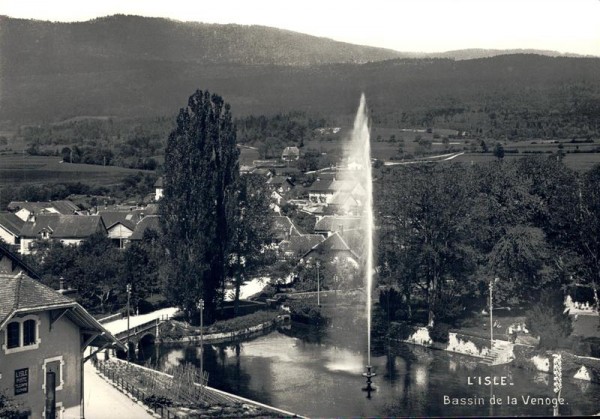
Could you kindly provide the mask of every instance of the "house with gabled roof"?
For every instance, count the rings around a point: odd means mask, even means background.
[[[278,243],[284,240],[288,239],[292,236],[297,236],[301,235],[301,234],[288,216],[273,216],[272,235],[272,241]]]
[[[106,229],[108,237],[120,248],[124,248],[131,235],[132,235],[136,225],[141,219],[143,217],[143,213],[132,211],[99,211],[98,214],[101,217]]]
[[[291,178],[287,176],[276,175],[269,178],[266,183],[271,189],[276,191],[283,195],[287,194],[294,188],[294,184],[291,179]]]
[[[336,214],[355,215],[361,214],[363,207],[363,201],[362,201],[351,193],[343,192],[336,192],[330,201],[329,206],[333,209]]]
[[[360,258],[348,245],[342,236],[337,231],[328,237],[323,241],[314,246],[303,255],[302,259],[306,260],[312,258],[323,261],[344,260],[350,261],[354,264],[358,264]]]
[[[164,184],[163,177],[159,177],[154,184],[155,191],[155,195],[154,197],[155,201],[159,201],[164,195]]]
[[[76,214],[80,211],[79,207],[70,201],[66,200],[61,200],[57,201],[39,202],[17,201],[13,201],[9,203],[8,208],[9,211],[15,213],[18,217],[24,221],[32,221],[33,217],[40,215],[54,214],[71,215]]]
[[[300,235],[294,235],[289,237],[288,239],[281,242],[279,248],[280,250],[286,258],[296,258],[298,259],[302,257],[314,247],[326,239],[320,234],[302,234]]]
[[[160,234],[161,232],[160,219],[158,215],[147,215],[142,220],[137,223],[132,234],[129,238],[130,241],[139,241],[143,239],[144,235],[147,230],[153,230]]]
[[[7,246],[0,242],[0,274],[14,275],[21,272],[30,277],[36,279],[40,279],[39,275],[26,263],[20,258]]]
[[[74,418],[85,417],[83,371],[84,363],[93,355],[83,356],[90,346],[97,348],[94,352],[111,347],[126,349],[121,343],[78,303],[21,272],[17,274],[0,273],[0,392],[10,395],[21,408],[25,417],[58,418]]]
[[[309,201],[314,204],[321,204],[325,205],[328,204],[335,193],[335,190],[331,188],[332,180],[322,179],[315,180],[312,185],[307,188],[308,195],[309,197]]]
[[[21,230],[25,222],[20,218],[16,214],[7,212],[2,212],[0,215],[0,240],[9,245],[20,245]]]
[[[21,237],[20,250],[21,254],[31,254],[33,243],[37,240],[50,240],[59,241],[66,245],[76,245],[92,235],[98,233],[106,234],[106,228],[100,216],[96,215],[87,216],[79,215],[43,215],[35,217],[35,221],[25,223],[21,232]]]
[[[287,146],[289,147],[285,147],[282,153],[282,160],[287,161],[291,161],[298,160],[300,156],[300,151],[298,147],[294,146]]]
[[[335,232],[342,232],[361,229],[362,220],[360,217],[346,216],[327,215],[318,219],[315,224],[314,232],[325,236],[329,236]]]

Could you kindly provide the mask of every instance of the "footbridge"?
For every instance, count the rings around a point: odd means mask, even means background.
[[[137,353],[138,347],[142,344],[154,342],[159,336],[159,325],[163,322],[170,319],[179,309],[172,307],[141,315],[120,318],[103,323],[103,326],[114,336],[122,342],[130,345],[129,349]]]

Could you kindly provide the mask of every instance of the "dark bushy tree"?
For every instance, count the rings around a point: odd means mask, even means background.
[[[199,299],[204,298],[207,321],[214,319],[217,302],[225,278],[227,258],[232,245],[237,189],[239,152],[236,147],[236,131],[231,119],[230,106],[219,96],[198,90],[189,99],[187,107],[180,110],[177,120],[177,126],[169,136],[165,157],[164,172],[164,196],[160,203],[161,220],[169,267],[167,291],[172,302],[178,304],[189,313],[194,311]]]
[[[13,398],[7,396],[2,392],[0,392],[0,417],[4,419],[19,419],[26,416],[26,412],[22,408],[22,404],[15,402]]]
[[[562,292],[555,290],[544,290],[538,302],[526,313],[527,321],[527,325],[531,333],[540,338],[539,347],[546,349],[555,349],[559,344],[561,339],[568,337],[572,331],[572,322],[568,312],[565,312],[563,303],[564,299]]]
[[[240,288],[251,274],[258,272],[266,263],[275,261],[274,251],[270,251],[266,246],[271,234],[272,222],[273,218],[268,216],[269,210],[268,192],[265,177],[260,175],[248,174],[239,178],[239,190],[237,210],[235,216],[235,224],[233,240],[234,244],[232,248],[229,267],[234,286],[234,313],[238,315],[239,307]]]

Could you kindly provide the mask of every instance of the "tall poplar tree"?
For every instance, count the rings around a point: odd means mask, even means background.
[[[177,127],[169,136],[165,154],[164,175],[164,196],[161,200],[160,211],[168,264],[167,293],[170,300],[186,310],[188,314],[197,313],[197,302],[202,298],[205,304],[205,317],[208,323],[213,320],[225,278],[227,259],[232,243],[238,179],[239,175],[238,160],[239,153],[236,147],[236,131],[231,119],[230,107],[220,96],[197,90],[189,99],[187,107],[181,109],[177,118]]]

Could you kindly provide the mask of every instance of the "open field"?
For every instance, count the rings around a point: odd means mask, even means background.
[[[390,161],[393,157],[398,156],[399,140],[403,138],[403,147],[405,155],[416,155],[418,151],[424,151],[415,139],[420,138],[431,142],[431,147],[426,154],[437,155],[460,151],[467,152],[453,161],[480,163],[496,160],[492,153],[497,142],[501,143],[505,150],[505,160],[532,155],[550,156],[562,150],[565,154],[564,161],[567,166],[578,171],[587,171],[600,162],[600,141],[596,139],[592,142],[573,142],[569,139],[555,140],[547,140],[535,139],[524,141],[496,141],[492,139],[485,139],[489,152],[481,153],[481,139],[470,139],[464,138],[450,139],[447,147],[442,142],[442,137],[456,133],[456,131],[444,129],[435,129],[429,133],[422,129],[406,129],[379,127],[371,127],[371,151],[373,157],[385,161]],[[341,158],[344,145],[348,143],[352,130],[348,128],[342,128],[336,135],[322,136],[310,141],[306,141],[304,151],[311,149],[330,155],[334,161]],[[395,141],[390,141],[391,136],[395,137]],[[477,152],[473,153],[473,146]]]
[[[118,185],[126,176],[138,173],[152,173],[154,172],[110,166],[60,163],[60,157],[52,156],[33,156],[17,154],[10,155],[0,155],[0,187],[11,185],[53,183],[78,182],[104,186]]]
[[[565,155],[564,160],[563,160],[566,166],[572,169],[580,172],[584,172],[589,170],[596,165],[600,163],[600,153],[573,153]],[[491,154],[466,153],[453,160],[458,162],[479,163],[489,162],[497,159]],[[506,154],[504,158],[506,160],[526,157],[527,156],[533,156],[538,154],[531,154],[519,153],[517,154]],[[550,156],[547,154],[540,154],[542,156]]]

